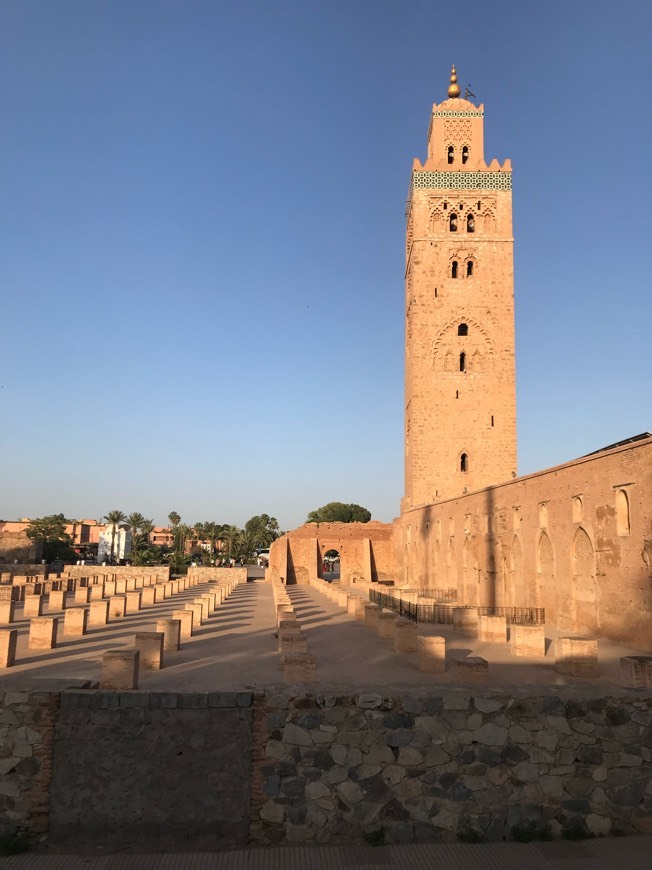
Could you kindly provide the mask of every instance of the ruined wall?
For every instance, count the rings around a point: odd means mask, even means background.
[[[86,842],[96,840],[118,848],[151,842],[157,851],[188,840],[193,849],[211,850],[247,843],[251,771],[251,693],[176,694],[170,693],[77,691],[63,693],[56,731],[50,819],[50,833],[53,838]]]
[[[211,579],[216,581],[225,580],[234,580],[237,582],[246,582],[247,578],[247,567],[229,568],[203,567],[189,567],[187,574],[189,579],[195,579],[200,583],[205,582]]]
[[[33,834],[47,831],[49,824],[49,791],[51,778],[54,731],[59,702],[59,694],[46,692],[0,691],[0,835],[19,829]]]
[[[552,695],[474,691],[470,689],[433,690],[425,696],[383,697],[373,692],[338,696],[315,691],[298,694],[290,688],[254,696],[249,692],[190,693],[78,690],[59,692],[4,692],[0,697],[0,730],[6,755],[0,756],[0,834],[20,830],[48,833],[53,840],[74,839],[76,847],[176,849],[191,841],[193,850],[210,850],[251,842],[351,842],[366,834],[382,836],[389,842],[455,840],[459,832],[471,830],[488,840],[513,837],[513,826],[547,827],[554,836],[575,828],[587,834],[652,833],[652,695],[630,691],[606,697],[593,691],[563,690]]]
[[[343,583],[353,583],[356,579],[379,580],[390,579],[393,574],[393,558],[392,547],[393,529],[391,525],[378,522],[363,523],[308,523],[285,535],[273,543],[270,549],[270,561],[268,577],[275,578],[284,577],[288,583],[308,583],[312,577],[322,576],[323,557],[328,550],[335,549],[340,555],[340,578]]]
[[[74,578],[106,575],[107,574],[114,575],[118,578],[125,579],[132,579],[138,577],[142,577],[151,576],[152,578],[169,579],[170,573],[170,569],[168,565],[147,566],[118,566],[88,565],[83,566],[81,565],[66,565],[62,573],[63,575]]]
[[[0,563],[10,564],[13,568],[13,563],[16,559],[21,563],[39,562],[42,557],[43,546],[42,541],[34,541],[27,536],[24,531],[16,532],[4,531],[0,531]]]
[[[613,638],[645,650],[652,650],[652,439],[608,451],[458,498],[406,512],[395,524],[394,552],[396,586],[458,588],[458,601],[467,604],[546,607],[546,620],[563,630]]]

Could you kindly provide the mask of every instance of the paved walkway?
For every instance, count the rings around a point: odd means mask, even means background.
[[[0,858],[1,870],[353,870],[358,867],[367,870],[649,870],[652,865],[652,837],[597,839],[578,842],[557,841],[531,844],[501,843],[476,845],[462,844],[412,845],[377,847],[366,846],[276,847],[236,850],[228,852],[155,855],[120,855],[99,857],[32,854]]]

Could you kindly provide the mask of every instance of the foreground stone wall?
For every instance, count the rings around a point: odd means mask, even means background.
[[[458,602],[469,605],[545,607],[547,622],[563,631],[577,632],[592,637],[609,637],[646,651],[652,651],[652,439],[583,458],[567,464],[451,500],[408,511],[394,525],[395,584],[417,588],[434,587],[458,589]]]
[[[597,698],[590,700],[471,694],[461,691],[421,698],[384,698],[378,694],[268,700],[264,776],[261,789],[266,798],[251,829],[252,839],[265,843],[281,840],[323,843],[348,840],[375,832],[394,842],[455,839],[459,831],[470,829],[489,839],[510,838],[512,826],[521,824],[549,825],[553,835],[576,824],[587,833],[652,832],[652,700]]]
[[[187,577],[191,579],[196,579],[199,584],[210,580],[220,581],[221,580],[235,580],[235,582],[246,582],[247,578],[247,567],[222,568],[197,566],[199,567],[188,567]]]
[[[514,826],[548,827],[555,836],[575,827],[587,834],[652,833],[652,696],[649,692],[607,696],[505,694],[461,689],[416,696],[300,694],[290,688],[253,696],[250,692],[174,693],[74,690],[62,692],[6,692],[0,696],[0,834],[13,831],[48,832],[53,840],[166,850],[185,844],[194,850],[211,850],[250,842],[348,842],[365,834],[384,837],[388,842],[451,840],[469,829],[488,839],[511,838]]]
[[[47,832],[49,825],[49,792],[51,779],[54,732],[60,697],[57,693],[10,691],[0,693],[0,835],[18,829],[34,833]]]
[[[120,849],[125,844],[155,844],[156,850],[190,840],[194,847],[209,850],[247,843],[250,783],[251,775],[251,693],[174,694],[170,693],[76,691],[63,693],[56,730],[49,833],[56,839],[98,839]]]

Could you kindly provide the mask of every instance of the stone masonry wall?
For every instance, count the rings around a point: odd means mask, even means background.
[[[652,833],[652,699],[575,698],[479,695],[453,690],[445,695],[391,699],[375,694],[267,699],[267,737],[261,790],[266,799],[252,824],[251,837],[257,841],[339,842],[374,833],[391,842],[455,839],[458,832],[470,829],[489,839],[511,838],[513,825],[548,826],[555,836],[575,824],[588,833]]]
[[[32,833],[40,833],[48,830],[49,795],[52,767],[52,753],[55,724],[60,697],[57,693],[10,691],[0,693],[0,835],[18,829]]]
[[[300,694],[290,688],[253,695],[249,692],[229,693],[110,692],[91,690],[56,692],[6,692],[0,695],[0,835],[16,830],[49,834],[54,841],[73,838],[78,846],[102,844],[114,848],[135,848],[211,850],[254,842],[348,842],[366,834],[385,838],[388,842],[454,840],[460,831],[473,831],[487,839],[511,838],[514,826],[548,827],[554,836],[574,826],[588,834],[652,833],[652,695],[633,691],[617,696],[579,696],[578,692],[541,696],[455,689],[423,696],[386,697],[373,693],[340,696]]]
[[[252,693],[183,693],[70,691],[61,694],[61,708],[56,730],[49,834],[56,840],[97,840],[113,848],[132,846],[154,847],[156,851],[177,847],[179,843],[192,842],[192,849],[213,850],[247,843],[251,769]]]

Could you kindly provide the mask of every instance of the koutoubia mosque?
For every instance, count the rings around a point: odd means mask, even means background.
[[[405,321],[405,490],[399,517],[390,524],[307,524],[277,540],[271,551],[270,574],[292,585],[322,574],[324,554],[333,548],[340,554],[342,581],[389,582],[402,589],[451,591],[460,605],[545,607],[546,622],[562,630],[625,641],[652,651],[652,438],[646,432],[570,462],[523,477],[517,475],[512,184],[511,162],[487,158],[484,152],[484,107],[461,97],[454,67],[446,99],[431,108],[425,163],[414,159],[406,214]]]

